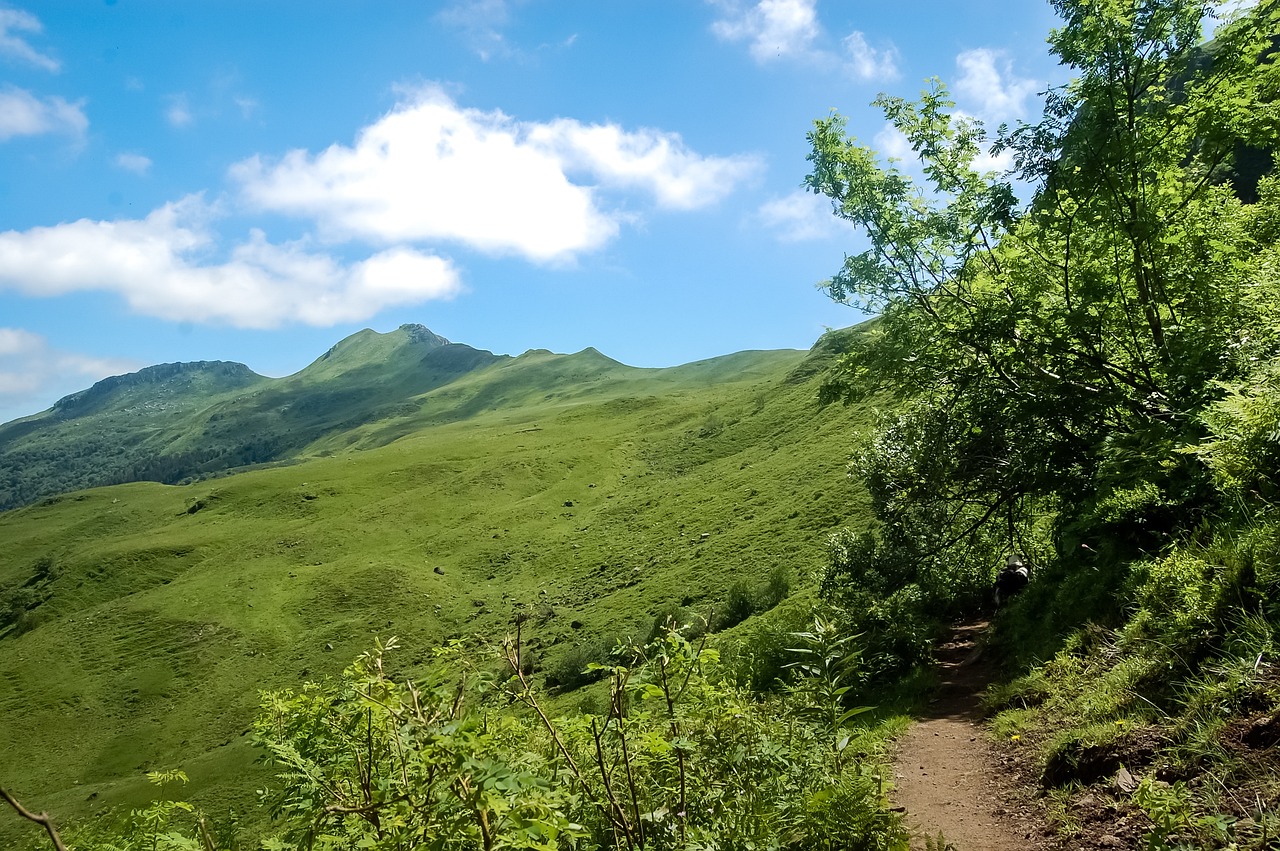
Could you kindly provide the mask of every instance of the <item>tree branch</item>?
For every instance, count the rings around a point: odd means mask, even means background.
[[[36,815],[26,809],[4,788],[0,787],[0,796],[23,818],[38,824],[44,828],[57,851],[68,851],[53,823],[51,818],[46,811]]]

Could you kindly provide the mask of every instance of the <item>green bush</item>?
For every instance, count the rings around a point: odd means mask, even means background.
[[[545,679],[548,686],[565,690],[574,690],[599,680],[603,675],[599,669],[591,667],[605,662],[609,659],[610,648],[602,641],[589,641],[575,644],[549,665],[545,671]]]
[[[7,591],[0,595],[0,625],[15,623],[19,617],[42,601],[42,597],[34,587],[24,586]]]
[[[715,617],[715,627],[717,631],[730,628],[744,621],[752,615],[756,606],[751,588],[743,579],[732,584],[728,590],[722,607]]]
[[[791,572],[784,566],[778,565],[771,570],[763,587],[758,594],[755,609],[759,611],[767,611],[773,609],[790,596],[792,588],[792,581]]]
[[[551,719],[527,677],[517,674],[505,688],[462,658],[457,645],[442,651],[454,675],[419,684],[395,682],[385,674],[384,658],[394,641],[359,658],[339,682],[267,694],[254,734],[276,768],[278,783],[268,796],[281,833],[264,844],[267,849],[301,848],[578,849],[621,847],[652,849],[774,847],[784,835],[793,849],[905,851],[908,841],[899,816],[887,807],[879,766],[851,763],[829,729],[797,719],[782,703],[762,704],[718,677],[717,655],[671,633],[637,653],[638,665],[608,667],[609,695],[603,712]],[[515,643],[508,643],[504,654],[513,673],[522,669]],[[532,711],[524,714],[505,709],[513,698]]]

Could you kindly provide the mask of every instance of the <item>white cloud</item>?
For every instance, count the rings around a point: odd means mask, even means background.
[[[909,141],[905,135],[890,123],[886,123],[884,127],[874,136],[874,149],[883,156],[892,158],[903,163],[915,162],[919,157],[912,148]]]
[[[111,358],[99,358],[52,348],[44,337],[23,329],[0,327],[0,423],[34,412],[59,397],[75,391],[106,377],[139,369],[143,364],[128,360]]]
[[[771,199],[759,208],[756,217],[761,225],[772,232],[779,241],[787,243],[834,238],[846,238],[856,233],[857,229],[851,224],[836,217],[833,213],[831,199],[805,191],[799,190],[785,196]]]
[[[53,96],[40,99],[25,90],[10,86],[0,91],[0,142],[16,136],[60,133],[75,136],[82,136],[88,126],[88,120],[83,110],[83,102],[70,103],[60,97]]]
[[[891,45],[878,49],[871,47],[862,32],[854,31],[842,41],[847,57],[847,67],[854,77],[862,81],[879,80],[894,80],[900,76],[897,64],[899,56],[896,48]]]
[[[386,307],[449,297],[460,291],[459,275],[448,260],[403,248],[390,249],[347,266],[330,256],[310,251],[304,241],[274,245],[257,229],[222,262],[211,259],[219,247],[208,225],[216,213],[197,196],[161,207],[142,220],[100,221],[83,220],[61,225],[0,233],[0,286],[31,296],[55,296],[93,290],[115,292],[139,313],[169,320],[231,325],[246,328],[270,328],[293,322],[321,326],[369,318]]]
[[[460,31],[471,48],[485,61],[495,57],[509,56],[514,53],[501,30],[510,23],[510,10],[508,0],[459,0],[437,14],[437,20],[449,27]]]
[[[61,65],[57,60],[36,50],[25,39],[13,33],[20,32],[39,34],[43,28],[35,16],[22,10],[10,8],[0,8],[0,56],[6,56],[51,72],[59,72]]]
[[[1022,117],[1026,111],[1026,99],[1037,91],[1038,85],[1034,80],[1017,77],[1013,72],[1012,63],[1004,53],[985,48],[980,48],[960,53],[955,60],[960,74],[954,87],[958,95],[969,100],[983,121],[996,123]]]
[[[114,162],[117,167],[140,175],[146,173],[150,168],[153,163],[151,159],[143,155],[125,152],[119,154],[115,157]]]
[[[782,58],[792,58],[809,54],[821,32],[815,6],[816,0],[763,0],[744,8],[740,3],[723,0],[713,0],[722,10],[723,16],[712,24],[712,32],[723,40],[749,42],[749,52],[755,60],[762,63]]]
[[[176,94],[168,97],[165,116],[170,125],[177,128],[181,128],[191,125],[194,120],[186,94]]]
[[[720,10],[721,16],[712,23],[712,32],[721,40],[747,43],[750,55],[761,64],[777,60],[798,61],[827,72],[842,72],[860,81],[893,80],[899,77],[899,52],[892,43],[886,42],[880,47],[873,47],[863,31],[853,30],[841,40],[841,51],[829,49],[830,40],[817,15],[816,0],[758,0],[752,5],[744,5],[742,0],[706,0]]]
[[[738,183],[756,173],[762,165],[758,158],[749,155],[724,158],[703,157],[687,149],[678,134],[646,129],[626,131],[615,125],[585,125],[573,120],[562,119],[546,124],[527,125],[530,143],[559,158],[561,167],[569,171],[582,170],[592,174],[605,185],[649,192],[661,206],[676,209],[693,209],[713,204],[731,192]]]
[[[0,357],[8,357],[22,354],[31,350],[39,345],[41,338],[37,335],[21,329],[6,328],[0,327]]]
[[[415,90],[391,112],[359,132],[353,147],[334,145],[316,155],[299,149],[270,164],[258,156],[232,166],[231,175],[242,184],[244,198],[257,208],[316,219],[330,237],[366,239],[381,243],[451,240],[488,253],[515,253],[538,262],[556,262],[598,247],[615,237],[625,216],[602,206],[606,190],[638,190],[650,194],[659,206],[686,210],[717,202],[761,167],[756,157],[705,157],[689,150],[678,135],[651,130],[627,131],[613,125],[587,125],[567,118],[547,123],[519,122],[501,112],[460,108],[437,87]],[[592,185],[573,179],[583,174],[599,182]]]

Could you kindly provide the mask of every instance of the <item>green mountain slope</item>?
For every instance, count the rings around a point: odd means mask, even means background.
[[[460,356],[470,366],[455,380],[412,398],[411,409],[319,438],[299,463],[179,486],[140,482],[71,494],[0,514],[0,620],[9,601],[9,624],[0,631],[0,750],[5,783],[67,818],[147,796],[144,769],[181,767],[193,776],[192,795],[212,807],[247,805],[244,795],[264,781],[244,734],[256,710],[258,691],[334,674],[379,636],[400,635],[406,674],[430,663],[432,648],[453,637],[483,645],[502,636],[519,602],[533,615],[531,642],[538,672],[553,671],[576,651],[649,631],[656,612],[674,603],[711,613],[735,581],[759,585],[776,566],[802,577],[822,563],[826,531],[862,516],[862,496],[846,481],[842,448],[868,412],[858,408],[818,408],[817,386],[828,351],[744,353],[669,370],[627,368],[591,350],[563,357],[540,351],[474,366],[475,354],[443,344],[420,356],[419,363]],[[365,367],[337,368],[338,350],[292,379],[298,384],[327,371],[322,386]],[[260,399],[275,389],[259,383],[237,399]]]
[[[247,465],[290,459],[318,437],[412,410],[414,396],[450,382],[469,371],[503,360],[493,354],[454,344],[415,324],[382,335],[366,329],[343,341],[301,372],[279,380],[256,375],[243,365],[227,363],[166,364],[107,379],[62,400],[48,411],[0,427],[0,511],[79,488],[143,480],[171,483]]]

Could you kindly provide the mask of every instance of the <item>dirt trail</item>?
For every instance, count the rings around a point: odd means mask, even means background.
[[[988,624],[981,622],[956,627],[949,641],[937,649],[942,683],[938,693],[922,716],[897,743],[895,804],[905,809],[913,837],[912,848],[925,849],[925,836],[936,838],[939,832],[958,851],[1030,851],[1049,847],[1037,809],[1026,788],[1015,781],[981,724],[980,693],[990,681],[991,671],[977,653],[977,640]]]

